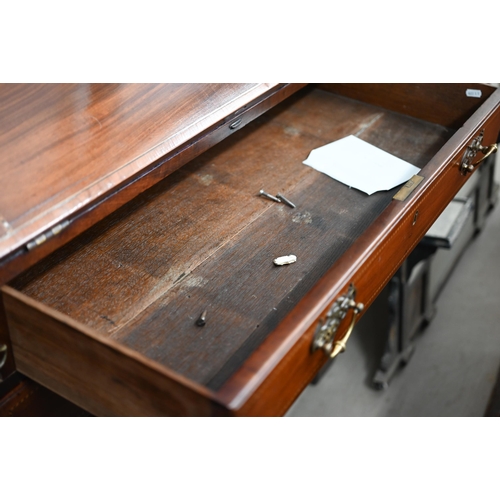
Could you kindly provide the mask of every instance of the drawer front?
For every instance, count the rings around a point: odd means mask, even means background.
[[[224,414],[222,407],[211,401],[212,395],[209,391],[144,358],[139,354],[108,339],[101,338],[89,329],[68,317],[37,302],[9,287],[3,287],[2,292],[17,370],[93,414],[100,416],[207,416]]]
[[[497,91],[447,143],[420,173],[425,179],[405,201],[393,201],[377,220],[335,264],[318,283],[253,354],[236,374],[219,391],[219,398],[237,415],[283,415],[328,359],[327,355],[320,350],[312,352],[312,341],[319,324],[325,322],[327,313],[338,298],[347,292],[351,283],[357,289],[356,302],[361,302],[366,308],[372,303],[440,214],[468,179],[469,174],[463,174],[461,170],[463,156],[474,139],[483,133],[483,145],[489,145],[496,142],[500,127],[499,91]],[[339,327],[335,338],[343,337],[352,319],[352,312],[348,312],[346,317]]]

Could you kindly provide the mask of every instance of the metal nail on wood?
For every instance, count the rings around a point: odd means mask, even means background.
[[[203,326],[206,324],[206,320],[207,310],[205,310],[200,316],[198,320],[196,321],[196,325],[199,326]]]
[[[259,192],[259,196],[260,195],[278,203],[281,203],[281,200],[276,197],[273,196],[261,189]]]
[[[293,203],[280,193],[279,192],[276,196],[277,198],[292,208],[296,208],[296,205]]]

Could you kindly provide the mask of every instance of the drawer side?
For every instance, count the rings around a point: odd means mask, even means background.
[[[2,293],[14,356],[19,371],[93,414],[101,416],[206,416],[224,414],[222,407],[210,401],[212,396],[210,392],[153,363],[134,352],[107,339],[102,338],[74,320],[37,302],[9,287],[2,287]]]

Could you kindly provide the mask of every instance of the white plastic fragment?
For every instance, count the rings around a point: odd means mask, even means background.
[[[280,266],[290,264],[296,262],[297,258],[295,255],[290,255],[286,256],[282,256],[275,259],[273,261],[275,265]]]

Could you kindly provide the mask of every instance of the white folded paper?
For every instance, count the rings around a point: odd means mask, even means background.
[[[378,191],[388,190],[405,182],[418,173],[420,169],[352,135],[311,151],[308,157],[303,163],[349,186],[360,190],[370,195]]]

